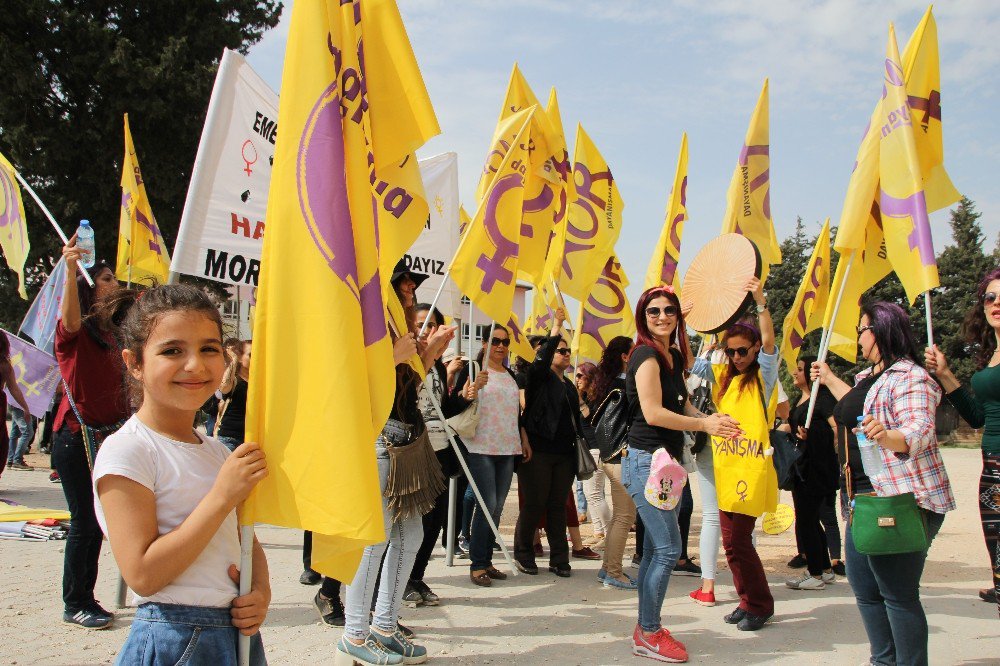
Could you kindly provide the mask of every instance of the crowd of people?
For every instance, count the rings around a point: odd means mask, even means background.
[[[516,477],[518,505],[512,557],[520,573],[537,576],[545,531],[550,574],[569,578],[574,558],[600,559],[599,585],[637,593],[636,624],[629,643],[634,654],[666,662],[686,662],[690,654],[661,611],[671,577],[678,571],[701,577],[689,596],[695,603],[714,607],[720,544],[740,601],[719,619],[743,631],[759,631],[774,617],[775,604],[753,536],[758,517],[777,506],[778,480],[771,441],[781,431],[802,454],[791,474],[797,552],[789,564],[805,570],[785,583],[791,589],[818,591],[846,574],[868,637],[872,664],[927,664],[928,632],[919,586],[928,550],[955,501],[935,434],[935,412],[944,396],[973,427],[984,427],[980,511],[995,584],[980,595],[995,603],[1000,586],[1000,268],[985,275],[964,325],[981,367],[965,387],[936,346],[919,353],[906,311],[883,301],[864,305],[857,331],[866,369],[853,378],[840,378],[828,364],[804,355],[790,371],[798,394],[790,403],[781,389],[774,327],[760,280],[745,285],[756,306],[700,350],[693,349],[683,321],[689,308],[668,285],[647,289],[636,303],[636,338],[612,338],[599,361],[573,366],[561,308],[548,335],[533,338],[534,360],[511,359],[511,331],[494,323],[474,360],[458,356],[450,346],[456,330],[431,306],[416,303],[415,291],[423,277],[399,264],[390,281],[406,311],[408,330],[392,331],[396,387],[391,414],[372,446],[381,486],[385,539],[366,548],[353,581],[338,581],[311,570],[311,533],[304,533],[302,584],[321,584],[313,600],[324,623],[345,628],[336,646],[338,659],[364,664],[422,664],[429,656],[399,619],[402,605],[437,605],[441,600],[424,581],[428,562],[438,543],[469,559],[469,585],[491,587],[509,578],[496,564],[501,518]],[[53,422],[52,460],[71,512],[63,579],[64,621],[91,629],[110,627],[114,617],[94,597],[101,543],[106,534],[123,577],[136,596],[138,610],[117,663],[136,663],[155,646],[153,663],[177,663],[183,656],[235,654],[239,634],[251,636],[251,662],[266,663],[260,631],[271,596],[265,551],[254,541],[252,590],[239,595],[237,506],[269,472],[259,444],[244,441],[251,342],[225,339],[219,313],[205,293],[189,285],[160,286],[138,293],[120,287],[110,267],[99,262],[65,286],[54,348],[65,386]],[[915,516],[917,533],[894,543],[860,520],[866,505],[889,498],[899,522]],[[693,482],[698,482],[702,519],[697,564],[688,552]],[[23,438],[31,428],[17,420],[7,468],[23,464]],[[28,415],[8,361],[0,364],[0,380]],[[578,480],[594,535],[585,543],[579,531]],[[458,497],[472,499],[449,517],[447,478],[458,478]],[[76,275],[81,253],[72,242],[63,249],[69,275]],[[636,572],[628,566],[625,549],[634,531]],[[462,536],[448,544],[448,519],[456,521]],[[422,378],[409,362],[416,354],[427,372]],[[836,510],[849,526],[841,540]],[[394,483],[404,475],[417,484]]]

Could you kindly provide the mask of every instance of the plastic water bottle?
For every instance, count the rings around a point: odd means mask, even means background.
[[[94,231],[90,225],[89,219],[82,219],[76,233],[77,237],[76,247],[81,251],[81,262],[84,268],[90,268],[94,266],[96,262],[96,254],[94,236]]]
[[[885,464],[879,446],[875,443],[869,440],[861,429],[864,416],[858,416],[857,423],[859,430],[856,434],[857,441],[863,468],[867,476],[870,477],[880,474],[885,470]]]

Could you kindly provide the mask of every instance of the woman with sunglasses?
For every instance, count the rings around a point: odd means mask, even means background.
[[[628,446],[622,457],[622,482],[635,504],[645,526],[643,555],[638,574],[638,622],[632,637],[633,653],[660,661],[682,662],[688,659],[687,649],[661,624],[661,609],[671,574],[681,551],[681,536],[678,523],[678,507],[668,510],[659,508],[648,501],[645,493],[654,453],[664,448],[676,462],[681,459],[684,445],[684,431],[703,431],[723,437],[734,437],[739,431],[739,424],[724,414],[705,415],[690,404],[684,376],[689,350],[680,303],[672,288],[664,285],[646,290],[639,299],[636,310],[637,341],[629,356],[626,377],[626,394],[633,414],[627,438]]]
[[[883,302],[862,305],[858,339],[862,355],[872,366],[856,375],[853,388],[834,375],[826,363],[813,363],[811,377],[826,386],[839,401],[833,413],[838,426],[838,441],[845,442],[849,471],[843,490],[851,501],[859,494],[874,494],[884,497],[913,493],[917,504],[924,512],[928,541],[932,541],[942,526],[945,513],[955,508],[955,502],[938,446],[935,430],[935,413],[941,398],[941,389],[921,365],[908,316],[899,305]],[[844,542],[848,578],[868,636],[873,664],[924,665],[928,663],[928,626],[918,593],[927,550],[889,555],[864,555],[856,550],[851,529],[847,529]],[[861,432],[879,447],[884,470],[870,477],[864,473],[856,432]]]
[[[531,459],[531,448],[519,423],[520,405],[519,389],[514,374],[505,364],[509,355],[510,335],[505,327],[494,323],[491,339],[485,340],[477,358],[486,380],[477,376],[477,382],[469,383],[469,367],[464,368],[457,378],[456,385],[463,387],[461,398],[468,405],[478,394],[480,419],[474,436],[462,438],[468,450],[468,464],[472,477],[486,503],[486,507],[476,507],[472,520],[469,545],[470,580],[477,585],[489,588],[494,580],[505,580],[508,576],[494,566],[492,560],[495,537],[483,512],[488,511],[498,526],[518,461]]]
[[[777,478],[770,462],[761,467],[760,456],[748,454],[755,441],[766,451],[777,402],[778,360],[773,324],[760,280],[751,278],[746,288],[753,296],[758,317],[757,325],[750,319],[741,320],[725,331],[722,337],[722,348],[727,362],[709,367],[706,359],[696,359],[692,372],[713,383],[713,402],[721,412],[741,413],[742,436],[735,446],[726,446],[725,437],[713,438],[713,464],[719,503],[719,516],[723,545],[740,602],[735,610],[724,617],[724,621],[743,631],[758,631],[773,616],[774,604],[762,563],[753,543],[752,536],[757,518],[763,510],[773,510],[777,500]],[[733,492],[731,483],[735,471],[741,479]],[[746,439],[747,446],[739,445]]]
[[[971,378],[971,390],[960,383],[949,366],[946,357],[936,345],[925,352],[927,370],[935,374],[946,393],[946,397],[973,428],[985,428],[982,443],[983,466],[979,486],[979,505],[982,527],[989,558],[993,568],[993,587],[979,591],[981,599],[1000,604],[1000,347],[1000,268],[995,268],[985,274],[978,287],[978,301],[966,315],[963,327],[967,342],[978,347],[977,362],[979,369]]]
[[[570,364],[570,347],[560,333],[566,315],[562,308],[556,308],[552,332],[538,347],[534,361],[527,368],[525,378],[523,427],[531,446],[531,457],[518,466],[519,488],[523,502],[515,530],[515,562],[518,570],[530,575],[537,575],[538,569],[535,560],[534,537],[542,517],[546,518],[546,533],[550,548],[549,571],[561,577],[569,577],[571,573],[567,535],[566,504],[576,473],[575,448],[576,435],[583,429],[576,386],[564,376]]]

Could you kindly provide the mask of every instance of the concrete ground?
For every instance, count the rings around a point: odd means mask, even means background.
[[[544,571],[538,576],[517,575],[488,589],[472,586],[466,566],[445,567],[443,552],[437,551],[429,566],[426,581],[442,598],[441,606],[404,609],[403,618],[430,652],[432,664],[580,664],[653,663],[631,655],[629,638],[637,617],[635,593],[600,587],[595,578],[600,562],[573,560],[573,578],[561,579]],[[776,600],[776,617],[765,629],[752,635],[740,632],[720,619],[735,605],[735,594],[722,557],[718,584],[719,605],[710,609],[693,604],[686,595],[699,584],[696,578],[673,576],[663,608],[664,624],[687,646],[694,664],[867,664],[867,641],[846,578],[822,591],[800,592],[787,589],[782,581],[794,574],[784,564],[795,552],[792,530],[776,536],[760,535],[759,546]],[[980,602],[975,593],[991,580],[979,522],[976,495],[981,459],[977,450],[947,449],[944,456],[960,507],[948,517],[932,548],[923,580],[923,601],[929,617],[931,664],[1000,664],[1000,625],[996,607]],[[0,664],[110,664],[127,635],[133,610],[122,609],[112,629],[92,633],[61,622],[62,543],[0,541]],[[262,525],[256,531],[267,552],[272,576],[273,602],[263,632],[269,661],[274,664],[328,663],[341,631],[321,625],[311,600],[317,589],[298,584],[301,567],[301,532]],[[65,508],[60,486],[48,483],[47,472],[5,471],[0,479],[0,497],[31,506]],[[113,605],[118,572],[108,546],[103,549],[97,595],[108,607]],[[512,491],[501,529],[509,540],[516,515],[516,494]],[[696,557],[700,517],[695,484],[696,511],[692,524],[691,551]],[[48,470],[48,456],[30,455],[28,462]]]

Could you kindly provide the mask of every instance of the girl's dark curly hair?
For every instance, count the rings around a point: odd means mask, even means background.
[[[962,324],[962,332],[967,341],[971,344],[977,346],[976,358],[977,366],[981,369],[987,365],[997,348],[996,333],[987,320],[985,312],[984,296],[990,283],[996,280],[1000,280],[1000,267],[996,267],[987,272],[978,285],[976,302],[967,313]]]

